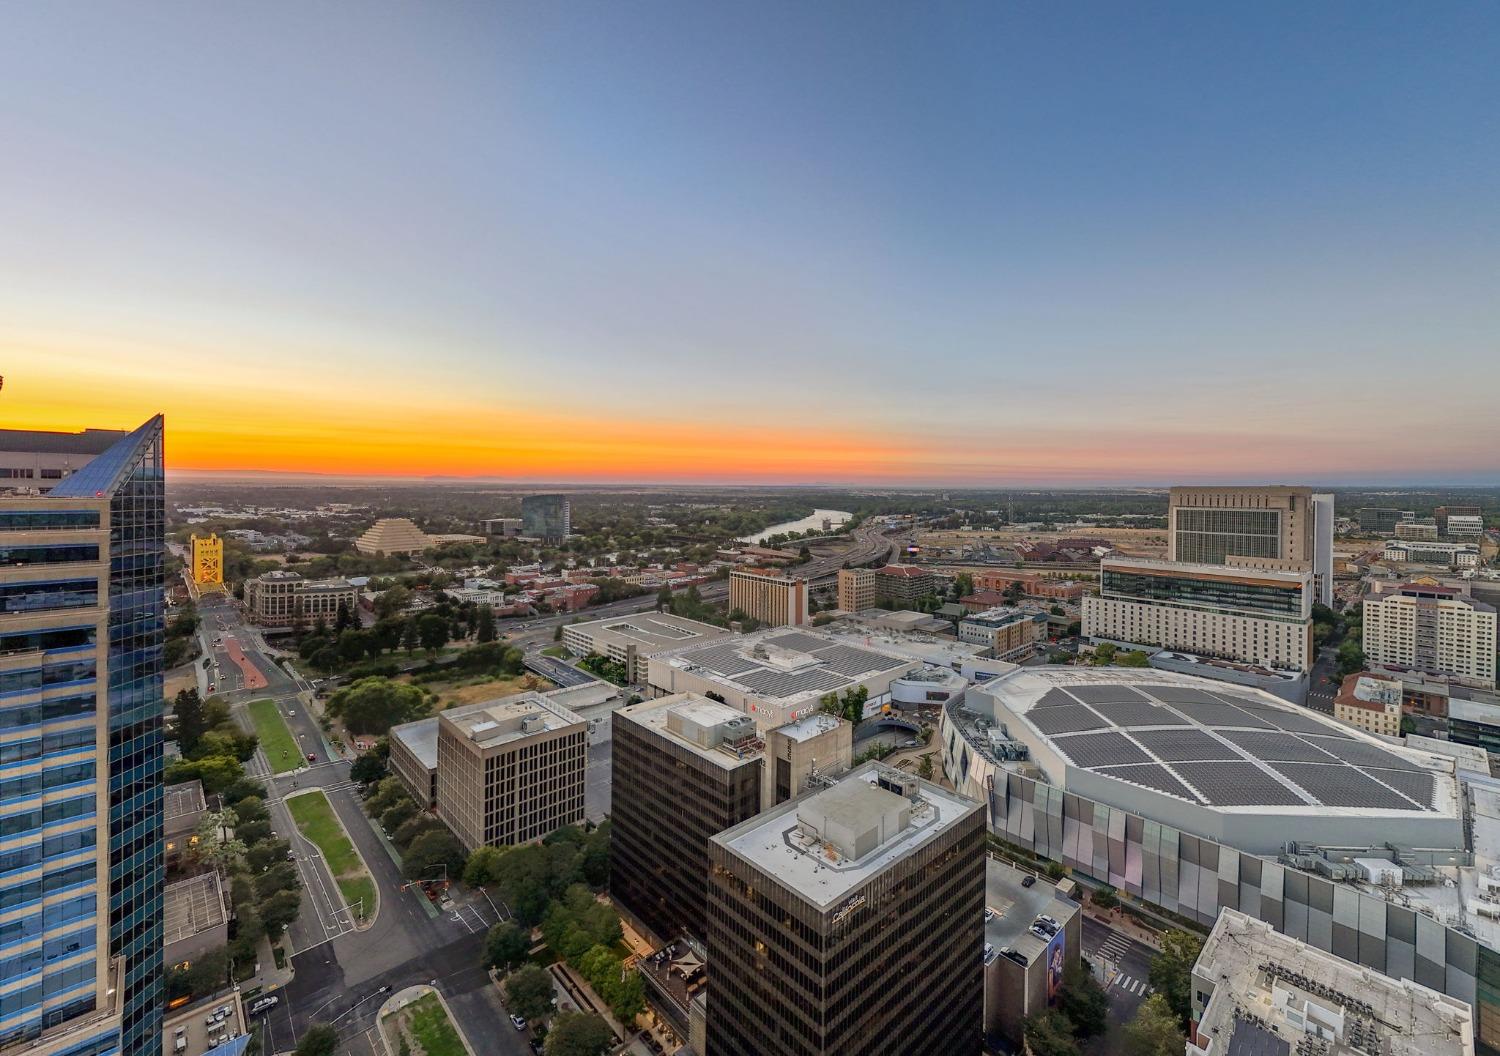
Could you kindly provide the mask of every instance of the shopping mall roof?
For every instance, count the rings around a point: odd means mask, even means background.
[[[766,699],[788,699],[839,691],[879,674],[910,669],[914,661],[871,649],[852,646],[823,631],[773,629],[704,645],[657,654],[653,661],[660,660],[684,669],[697,669],[703,676]]]

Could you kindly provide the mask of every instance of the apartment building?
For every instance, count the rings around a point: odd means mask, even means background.
[[[837,575],[837,589],[838,607],[845,612],[856,613],[875,607],[877,603],[876,570],[869,568],[840,569]]]
[[[807,580],[760,568],[735,569],[730,575],[729,607],[731,611],[737,609],[767,626],[799,626],[809,623],[809,596]]]
[[[1496,686],[1497,617],[1495,607],[1463,595],[1457,588],[1412,582],[1395,591],[1366,598],[1363,603],[1363,647],[1368,665],[1446,676],[1488,689]]]
[[[979,1056],[983,1022],[983,911],[985,903],[984,811],[981,804],[877,763],[866,763],[827,788],[775,808],[711,838],[708,880],[708,955],[712,978],[706,1012],[706,1051],[714,1056],[761,1056],[767,1052],[814,1056],[905,1056],[918,1044],[924,1056]]]
[[[763,743],[750,716],[719,702],[691,694],[678,694],[619,708],[612,715],[610,891],[615,903],[664,944],[686,934],[702,940],[706,935],[708,846],[712,836],[760,813],[763,760]]]
[[[971,644],[981,645],[990,650],[993,658],[1010,662],[1019,662],[1035,655],[1037,642],[1045,636],[1045,616],[1039,621],[1035,614],[1011,607],[996,607],[967,616],[960,621],[957,628],[957,636],[960,641]]]
[[[1338,721],[1375,735],[1394,738],[1401,736],[1400,723],[1402,715],[1403,687],[1399,680],[1381,678],[1365,673],[1355,673],[1344,678],[1334,702],[1334,716]]]
[[[259,625],[270,627],[287,627],[300,624],[309,628],[320,619],[332,623],[341,604],[351,614],[355,612],[358,601],[358,591],[349,581],[340,578],[311,581],[295,571],[273,570],[244,583],[244,608],[247,618]]]
[[[582,717],[542,695],[532,692],[443,711],[438,717],[436,811],[470,852],[482,845],[513,845],[537,840],[563,826],[584,821],[584,785],[587,760],[587,724]]]
[[[1314,599],[1328,606],[1332,599],[1334,498],[1331,494],[1317,493],[1303,486],[1177,487],[1170,490],[1168,517],[1169,561],[1221,565],[1260,570],[1311,571],[1314,579]]]
[[[4,447],[29,448],[39,468],[65,468],[49,487],[0,495],[0,750],[6,762],[0,785],[5,880],[0,907],[0,1053],[33,1056],[152,1056],[160,1043],[163,996],[163,801],[162,776],[164,576],[163,420],[159,415],[101,449],[96,435],[3,433]],[[46,453],[54,444],[63,450],[56,459]]]
[[[1312,642],[1312,577],[1309,571],[1256,571],[1229,566],[1108,557],[1101,562],[1100,595],[1083,598],[1083,634],[1091,639],[1176,650],[1203,656],[1301,671],[1309,670],[1314,658]]]

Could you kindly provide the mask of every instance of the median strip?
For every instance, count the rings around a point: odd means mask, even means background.
[[[297,769],[303,765],[303,757],[275,701],[271,699],[261,699],[249,702],[248,709],[256,735],[267,762],[274,774],[282,774]]]
[[[378,910],[377,890],[371,874],[324,792],[318,788],[294,794],[285,798],[284,803],[304,837],[318,847],[346,905],[360,926],[372,922]]]

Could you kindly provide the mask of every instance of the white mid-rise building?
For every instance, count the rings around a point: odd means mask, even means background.
[[[1457,588],[1412,582],[1391,593],[1366,598],[1363,605],[1363,648],[1369,665],[1443,675],[1493,689],[1496,683],[1497,614],[1494,607],[1463,595]]]

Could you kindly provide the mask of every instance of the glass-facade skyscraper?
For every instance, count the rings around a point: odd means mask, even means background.
[[[159,1052],[162,1009],[162,791],[164,576],[163,422],[159,415],[81,464],[44,493],[13,478],[12,492],[0,495],[0,1054],[38,1056],[145,1056]],[[36,434],[32,450],[44,448],[52,434]]]

